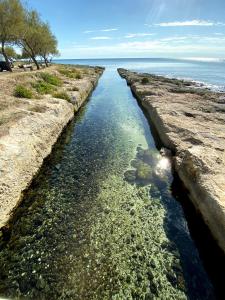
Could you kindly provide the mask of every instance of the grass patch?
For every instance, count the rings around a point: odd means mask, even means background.
[[[56,98],[67,100],[69,103],[71,100],[71,99],[68,93],[63,91],[61,92],[57,92],[53,94],[53,97]]]
[[[58,68],[58,72],[62,75],[72,79],[81,79],[82,77],[80,71],[79,71],[75,69],[64,68],[60,68],[59,70]]]
[[[61,80],[58,76],[44,72],[39,74],[41,75],[40,76],[43,80],[44,81],[49,84],[56,86],[60,86],[62,85],[62,81]]]
[[[75,76],[76,79],[82,79],[82,77],[80,73],[77,73]]]
[[[145,78],[142,78],[141,83],[144,84],[148,84],[149,83],[149,79],[147,77],[143,77]]]
[[[33,85],[33,86],[38,93],[38,94],[42,94],[42,95],[46,94],[50,94],[54,89],[54,87],[52,86],[53,85],[45,81],[38,81],[38,82]]]
[[[31,90],[21,85],[17,85],[14,91],[14,96],[18,98],[26,98],[31,99],[33,96],[33,94]]]

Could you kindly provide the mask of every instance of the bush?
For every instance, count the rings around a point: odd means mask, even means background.
[[[30,99],[34,96],[33,95],[32,91],[25,87],[21,85],[17,85],[14,91],[14,96],[18,98],[26,98]]]
[[[63,75],[69,78],[74,79],[80,79],[82,78],[80,72],[78,70],[74,69],[65,68],[62,68],[58,69],[58,72]]]
[[[76,79],[82,79],[82,77],[80,73],[77,73],[75,76]]]
[[[71,100],[71,99],[68,93],[67,93],[63,91],[62,92],[58,92],[53,94],[53,97],[56,98],[62,99],[66,100],[70,102]]]
[[[147,77],[143,77],[145,78],[142,78],[141,83],[144,84],[148,84],[149,83],[149,79]]]
[[[62,82],[60,78],[55,75],[43,72],[44,73],[40,73],[41,78],[46,82],[52,85],[57,86],[61,86],[62,84]]]
[[[53,91],[54,87],[50,84],[48,82],[42,81],[40,81],[38,82],[33,85],[36,90],[39,94],[49,94]]]

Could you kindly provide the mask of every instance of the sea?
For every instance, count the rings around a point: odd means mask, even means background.
[[[54,60],[55,63],[84,65],[99,66],[103,66],[108,69],[111,68],[125,68],[134,71],[148,73],[165,76],[171,78],[190,80],[196,82],[201,85],[203,83],[206,87],[219,92],[225,92],[225,59],[177,59],[155,58],[117,58],[109,59],[62,59]]]

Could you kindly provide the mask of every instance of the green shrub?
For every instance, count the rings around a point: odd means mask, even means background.
[[[60,78],[55,75],[44,72],[42,73],[40,73],[40,77],[46,82],[52,85],[57,86],[61,86],[62,84],[62,82]]]
[[[62,99],[66,100],[70,102],[71,100],[71,99],[68,93],[67,93],[63,91],[61,92],[57,92],[53,94],[53,97],[56,98]]]
[[[149,83],[149,79],[147,77],[143,77],[145,78],[142,78],[141,83],[144,84],[148,84]]]
[[[80,73],[77,73],[75,76],[76,79],[82,79],[82,77]]]
[[[54,87],[49,83],[44,81],[40,81],[36,83],[33,86],[39,94],[49,94],[53,91]]]
[[[79,71],[75,69],[64,68],[60,68],[59,70],[58,68],[58,72],[63,75],[69,78],[74,79],[81,79],[82,77]]]
[[[57,70],[59,71],[58,72],[62,75],[67,76],[65,77],[69,77],[70,73],[70,71],[69,73],[67,69],[63,69],[61,68]]]
[[[34,96],[33,95],[32,91],[25,87],[21,85],[17,85],[14,91],[14,96],[18,98],[26,98],[30,99]]]

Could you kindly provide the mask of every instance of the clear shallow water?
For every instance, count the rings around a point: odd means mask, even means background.
[[[213,288],[203,267],[196,248],[191,238],[180,204],[173,198],[170,187],[173,179],[167,157],[161,156],[156,148],[148,123],[125,81],[121,79],[114,68],[108,68],[105,72],[87,104],[80,110],[74,121],[67,129],[40,174],[26,194],[24,200],[13,221],[11,234],[6,241],[1,241],[0,262],[0,295],[12,299],[192,299],[214,299]],[[129,170],[135,170],[138,174],[138,181],[132,180],[126,181],[124,175]]]
[[[113,69],[118,68],[123,68],[131,70],[140,72],[144,72],[171,77],[193,80],[205,84],[206,86],[215,90],[224,91],[225,89],[225,61],[209,61],[209,62],[189,60],[163,59],[151,58],[153,59],[88,59],[58,60],[55,62],[61,63],[65,63],[91,65],[98,65]]]

